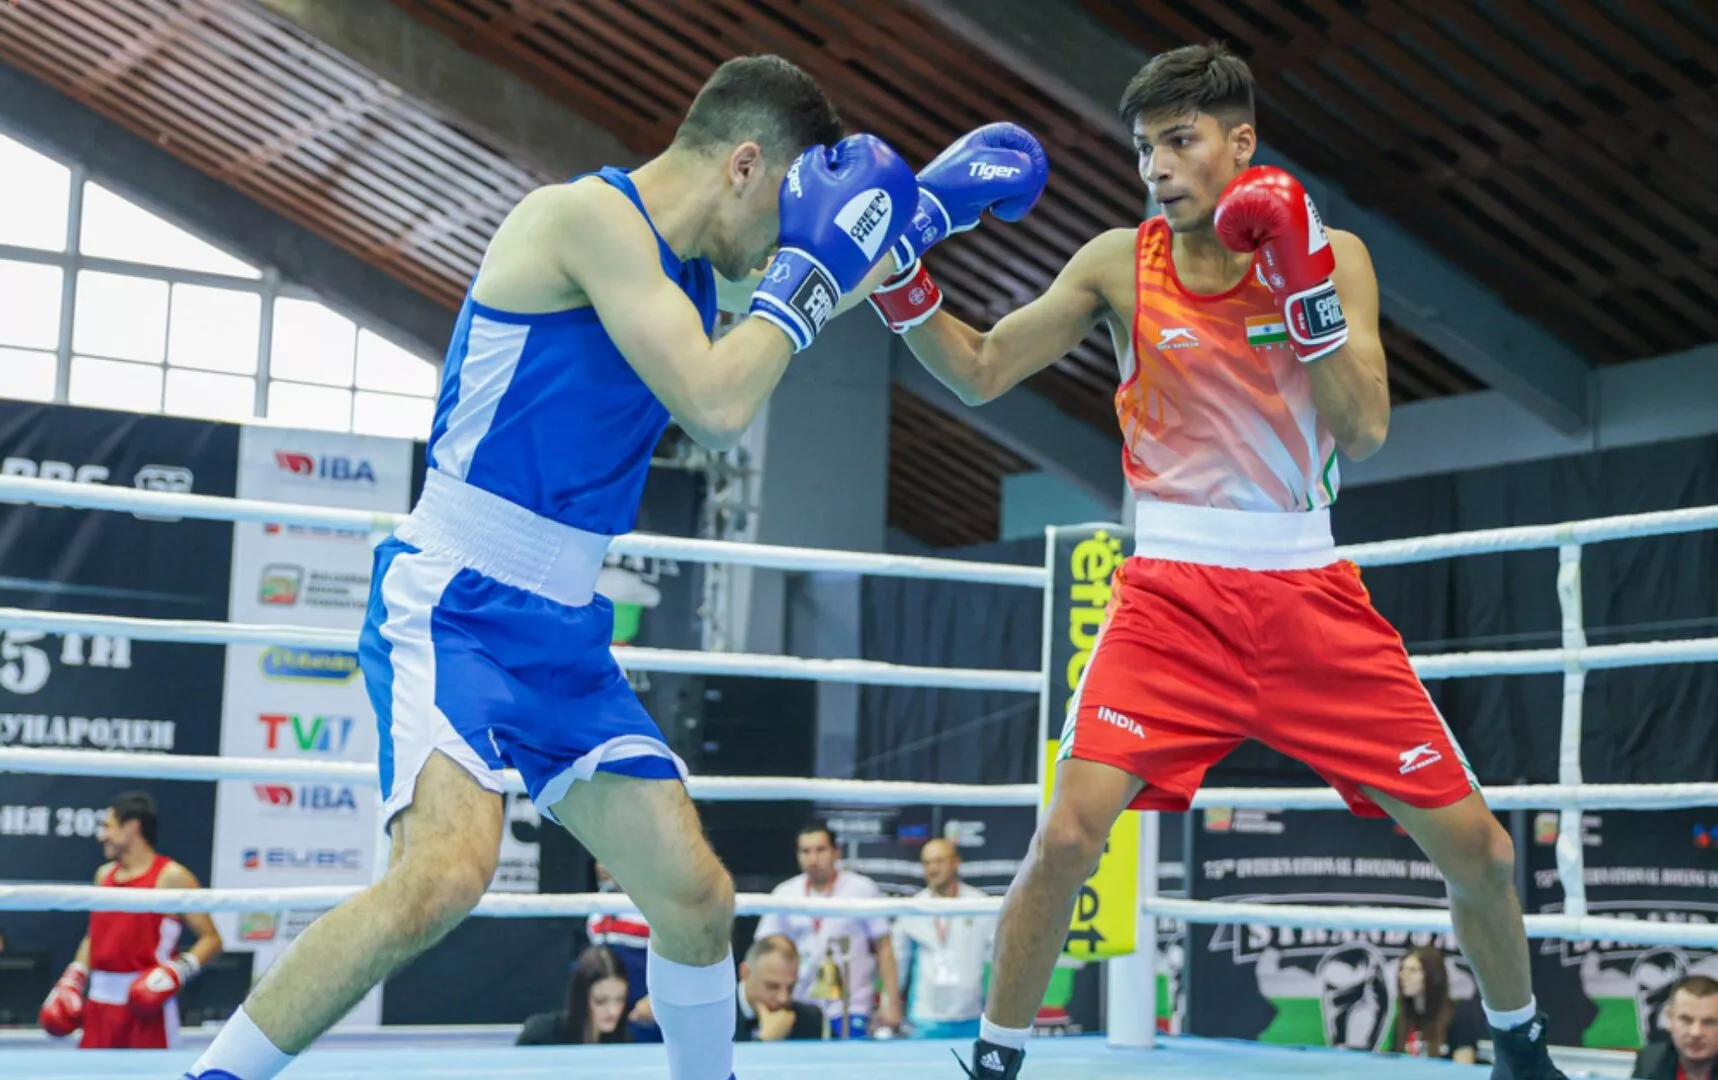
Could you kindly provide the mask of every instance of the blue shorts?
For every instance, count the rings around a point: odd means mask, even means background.
[[[549,818],[574,781],[602,771],[643,778],[684,779],[687,771],[626,681],[611,653],[613,606],[601,595],[577,608],[495,580],[440,554],[430,554],[392,536],[377,547],[368,607],[358,655],[378,721],[384,822],[411,803],[417,777],[433,750],[443,752],[489,790],[501,792],[504,768],[517,768],[537,809]]]

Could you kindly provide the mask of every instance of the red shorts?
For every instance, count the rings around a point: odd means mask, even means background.
[[[1341,562],[1317,569],[1278,571],[1245,570],[1131,557],[1115,573],[1110,615],[1093,648],[1063,732],[1060,755],[1119,767],[1147,783],[1131,809],[1186,811],[1207,770],[1249,737],[1313,767],[1361,816],[1383,816],[1383,811],[1361,791],[1367,786],[1415,807],[1434,808],[1455,803],[1479,788],[1460,749],[1411,667],[1399,634],[1374,610],[1354,564]]]
[[[139,1017],[126,1005],[86,1001],[83,1019],[83,1031],[80,1047],[86,1049],[168,1049],[177,1042],[177,1002],[169,1001],[165,1009],[147,1017]]]

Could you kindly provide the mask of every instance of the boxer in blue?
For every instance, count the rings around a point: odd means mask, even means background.
[[[274,965],[189,1074],[190,1080],[263,1080],[276,1074],[388,974],[437,942],[479,903],[495,870],[503,821],[502,770],[518,768],[539,810],[572,831],[610,871],[652,925],[646,979],[675,1080],[731,1080],[735,978],[730,948],[733,882],[709,847],[683,785],[685,770],[629,688],[610,651],[613,607],[593,590],[610,538],[632,529],[652,452],[670,418],[706,447],[732,447],[786,369],[834,315],[862,298],[917,251],[899,246],[911,224],[918,248],[975,224],[987,209],[1009,219],[1026,213],[1044,184],[1042,153],[1021,129],[997,124],[964,140],[971,178],[927,193],[892,148],[868,134],[843,139],[835,108],[811,78],[779,57],[746,57],[723,64],[699,92],[667,152],[632,171],[610,168],[528,194],[494,235],[454,327],[429,445],[426,486],[410,517],[378,549],[359,658],[379,721],[383,814],[392,838],[391,864],[380,882],[317,920]],[[710,338],[718,308],[750,316],[714,344]]]

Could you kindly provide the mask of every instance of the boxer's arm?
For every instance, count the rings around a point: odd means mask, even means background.
[[[224,950],[224,943],[212,918],[206,913],[186,913],[181,918],[195,935],[196,940],[186,953],[195,957],[200,969]],[[182,865],[175,862],[167,867],[158,878],[157,887],[167,889],[197,889],[202,887],[195,875]]]
[[[921,325],[906,331],[903,338],[924,366],[968,405],[979,405],[994,399],[1028,377],[1048,367],[1074,348],[1110,309],[1101,285],[1103,268],[1118,258],[1130,258],[1135,230],[1116,229],[1095,238],[1080,249],[1042,296],[1002,318],[989,332],[979,332],[942,309]]]
[[[542,254],[552,262],[543,268],[589,298],[610,338],[644,382],[694,440],[715,450],[733,447],[784,372],[794,350],[784,331],[766,320],[752,316],[712,345],[697,310],[679,286],[663,274],[655,235],[622,194],[608,187],[574,185],[539,190],[520,205],[536,200],[532,215],[538,235],[567,238]],[[499,277],[481,301],[520,311],[503,301],[505,279]]]
[[[1307,364],[1313,399],[1319,416],[1330,429],[1337,444],[1350,459],[1361,460],[1378,451],[1387,436],[1390,408],[1385,355],[1379,327],[1379,292],[1375,271],[1364,243],[1352,233],[1332,229],[1327,231],[1336,266],[1331,279],[1337,291],[1348,326],[1347,343],[1328,355]]]
[[[87,932],[76,950],[73,963],[87,969],[89,965],[90,949],[90,940]]]

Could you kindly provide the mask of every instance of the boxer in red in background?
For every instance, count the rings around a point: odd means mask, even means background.
[[[165,1049],[177,1044],[179,1022],[176,995],[222,948],[222,941],[209,915],[200,913],[177,916],[145,913],[93,912],[88,933],[41,1009],[40,1024],[49,1034],[60,1038],[83,1028],[82,1049]],[[127,792],[114,798],[98,834],[107,862],[96,872],[95,883],[101,887],[140,889],[194,889],[202,886],[182,864],[156,852],[157,812],[153,798],[142,792]],[[189,950],[178,950],[183,926],[188,926],[197,938]]]

